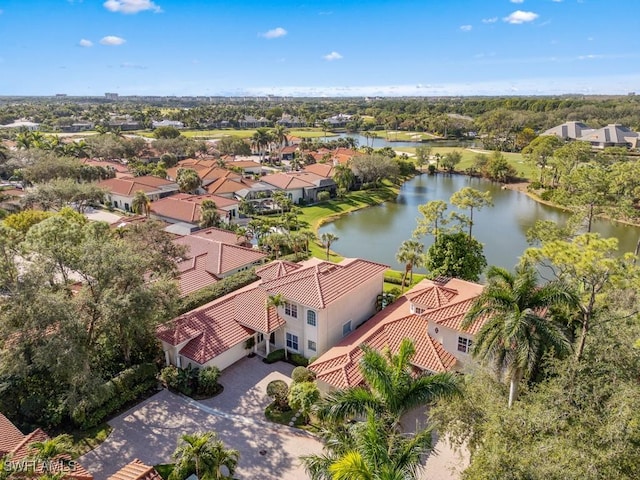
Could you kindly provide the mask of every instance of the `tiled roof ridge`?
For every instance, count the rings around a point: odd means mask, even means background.
[[[320,282],[320,265],[316,265],[316,272],[314,278],[315,282],[315,286],[317,290],[318,297],[320,301],[320,308],[324,309],[326,306],[326,304],[322,290]]]
[[[48,438],[48,435],[41,428],[37,428],[37,429],[30,433],[24,436],[24,437],[13,449],[10,453],[14,453],[17,452],[23,447],[31,443],[31,439],[38,434],[42,434]],[[19,458],[14,458],[14,460],[19,460]]]
[[[442,370],[447,370],[447,368],[444,364],[442,360],[442,358],[436,344],[436,340],[430,335],[429,334],[427,329],[427,340],[432,348],[436,354],[437,355],[435,355]],[[439,343],[438,341],[438,345],[440,345]]]

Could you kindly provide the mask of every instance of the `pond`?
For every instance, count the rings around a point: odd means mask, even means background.
[[[418,206],[432,200],[448,200],[455,191],[467,186],[483,191],[490,190],[495,205],[474,213],[473,235],[484,245],[484,251],[488,264],[512,269],[528,245],[526,241],[526,232],[537,220],[551,220],[558,223],[564,223],[570,215],[566,212],[539,203],[522,193],[510,190],[503,190],[500,185],[480,179],[459,175],[438,174],[433,176],[422,174],[404,183],[396,200],[351,213],[321,227],[318,233],[331,232],[340,238],[330,248],[345,257],[360,257],[388,264],[393,268],[403,270],[395,259],[395,255],[401,243],[411,237],[419,215]],[[640,228],[615,223],[597,219],[593,229],[604,237],[618,237],[620,251],[634,251],[640,232]],[[433,241],[431,237],[424,237],[425,252]]]
[[[389,142],[386,138],[379,137],[371,139],[357,133],[342,133],[336,136],[327,137],[328,140],[339,138],[343,138],[350,137],[355,138],[359,147],[371,146],[375,149],[383,148],[388,146],[394,149],[396,148],[424,146],[441,147],[455,147],[468,148],[477,146],[476,142],[472,140],[455,139],[420,142],[406,141],[395,141],[392,134]]]

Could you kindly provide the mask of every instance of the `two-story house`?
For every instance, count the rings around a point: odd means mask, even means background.
[[[388,307],[381,311],[361,328],[345,338],[311,364],[309,368],[316,373],[318,384],[322,390],[341,389],[359,385],[364,381],[358,366],[363,354],[360,346],[364,344],[379,350],[388,348],[395,353],[403,339],[408,338],[413,341],[416,351],[411,363],[417,370],[438,373],[448,371],[461,371],[470,361],[470,350],[475,335],[484,323],[480,319],[464,331],[461,326],[466,314],[483,289],[481,285],[457,279],[442,278],[434,280],[424,280]]]
[[[388,266],[360,259],[346,259],[338,264],[312,259],[298,264],[280,261],[271,263],[256,271],[260,280],[177,318],[159,327],[156,335],[162,343],[167,363],[182,367],[190,364],[196,367],[215,365],[222,370],[249,353],[246,347],[250,345],[255,354],[267,355],[275,349],[284,348],[288,351],[310,357],[321,355],[375,314],[378,297],[382,291],[384,273]],[[276,307],[271,300],[279,294],[284,304]]]

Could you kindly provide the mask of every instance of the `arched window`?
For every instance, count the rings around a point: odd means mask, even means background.
[[[311,310],[308,310],[307,313],[307,324],[311,326],[316,326],[316,315],[315,311]]]

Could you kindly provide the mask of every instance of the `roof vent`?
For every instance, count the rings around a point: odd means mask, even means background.
[[[443,286],[447,284],[451,279],[451,277],[443,276],[439,276],[434,279],[431,281],[435,284],[439,286]]]

